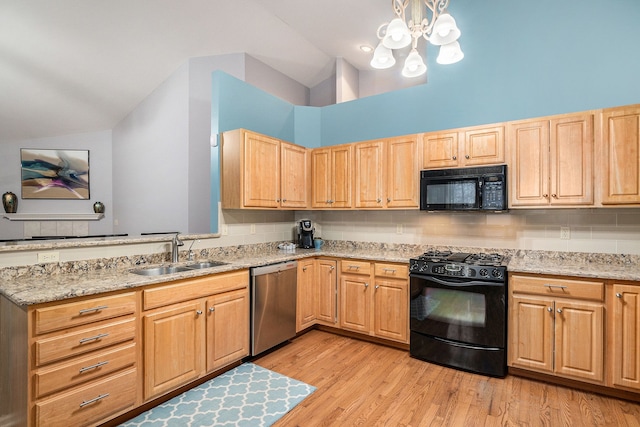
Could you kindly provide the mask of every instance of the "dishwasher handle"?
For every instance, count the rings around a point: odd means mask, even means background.
[[[286,261],[288,262],[283,262],[264,266],[251,268],[251,276],[259,276],[279,272],[298,268],[297,267],[297,261]]]

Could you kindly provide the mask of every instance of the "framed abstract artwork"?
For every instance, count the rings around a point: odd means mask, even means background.
[[[73,199],[86,200],[90,198],[89,163],[89,150],[30,149],[21,149],[21,186],[23,199]]]

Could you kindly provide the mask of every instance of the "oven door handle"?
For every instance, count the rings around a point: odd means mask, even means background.
[[[485,286],[504,287],[505,283],[501,283],[478,281],[474,280],[466,282],[452,282],[443,280],[436,277],[429,276],[426,280],[429,280],[441,285],[449,287],[466,287],[481,286]]]

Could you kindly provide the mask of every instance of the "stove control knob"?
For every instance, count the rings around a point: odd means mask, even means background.
[[[414,271],[418,269],[419,267],[420,266],[416,263],[410,266],[410,271]]]
[[[481,271],[479,272],[481,276],[486,277],[489,275],[489,274],[488,270],[483,268],[483,269],[479,270]]]
[[[492,270],[492,276],[496,278],[502,278],[502,272],[500,270],[496,269]]]

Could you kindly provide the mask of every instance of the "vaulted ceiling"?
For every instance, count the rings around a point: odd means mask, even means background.
[[[335,58],[341,57],[360,70],[369,69],[370,54],[363,53],[359,47],[365,43],[375,48],[377,41],[375,32],[379,24],[391,18],[391,7],[387,0],[55,0],[3,0],[0,4],[0,142],[110,129],[185,61],[193,57],[245,52],[308,87],[312,87],[329,77],[334,70]]]

